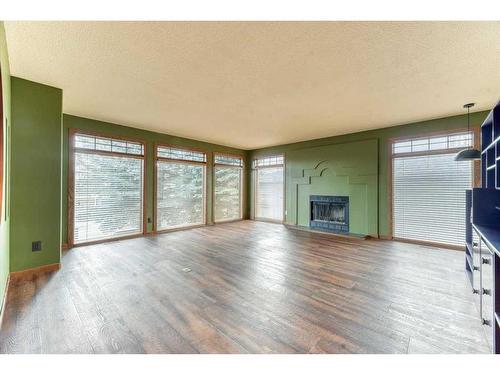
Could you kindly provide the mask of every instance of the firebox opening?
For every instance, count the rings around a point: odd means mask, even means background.
[[[314,195],[310,197],[311,210],[310,213],[310,227],[313,228],[333,232],[349,232],[349,197],[343,196],[320,196]]]
[[[313,205],[312,220],[315,220],[327,222],[332,222],[336,223],[345,224],[345,206],[343,205],[325,203],[321,202]]]

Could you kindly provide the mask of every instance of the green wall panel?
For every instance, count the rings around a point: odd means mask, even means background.
[[[467,119],[465,114],[426,121],[355,133],[271,147],[250,151],[250,159],[261,156],[280,154],[285,154],[287,167],[286,172],[286,182],[290,178],[289,174],[294,170],[296,164],[306,163],[310,158],[308,151],[321,146],[335,145],[374,139],[378,141],[377,153],[373,158],[378,160],[378,197],[367,195],[371,208],[375,203],[378,216],[378,234],[385,237],[390,234],[388,206],[388,172],[389,154],[388,146],[391,138],[410,137],[439,132],[462,130],[467,127]],[[487,116],[487,111],[471,113],[471,127],[478,128]],[[286,196],[286,209],[293,212],[298,208]],[[253,185],[249,185],[248,203],[249,207],[253,207]],[[302,150],[302,156],[297,158],[292,155],[296,150]],[[361,211],[355,210],[355,216],[361,215]],[[457,103],[457,111],[462,107]],[[357,204],[355,201],[350,204]]]
[[[12,108],[12,135],[11,182],[10,271],[12,272],[60,262],[61,224],[61,184],[62,110],[62,90],[12,76],[11,82]],[[32,252],[32,241],[42,241],[42,251]]]
[[[63,165],[62,228],[63,243],[67,243],[67,183],[68,179],[69,129],[78,129],[84,131],[96,132],[103,135],[128,137],[138,139],[146,142],[146,209],[147,217],[153,219],[154,215],[153,209],[154,199],[154,147],[155,143],[167,144],[194,148],[202,150],[207,153],[207,197],[208,224],[212,224],[212,162],[213,152],[218,152],[242,155],[245,161],[245,165],[248,166],[248,152],[237,149],[170,135],[138,129],[76,116],[65,114],[63,116]],[[243,208],[244,218],[248,217],[248,213],[246,193],[246,188],[243,197],[244,206]],[[153,223],[147,223],[147,232],[153,231]]]
[[[286,213],[285,222],[292,225],[309,226],[310,203],[309,199],[310,195],[328,195],[349,196],[350,205],[349,209],[350,232],[359,234],[378,235],[377,194],[378,186],[377,179],[378,163],[377,154],[378,150],[377,139],[340,144],[314,147],[290,151],[286,156]]]
[[[4,139],[3,169],[4,173],[3,186],[0,186],[0,189],[3,189],[3,198],[0,222],[0,310],[1,312],[9,271],[9,254],[10,250],[9,231],[10,227],[9,210],[9,187],[10,177],[9,173],[10,167],[10,134],[11,104],[11,93],[9,64],[5,32],[3,22],[0,22],[0,62],[2,89],[3,107],[1,125],[3,129]]]

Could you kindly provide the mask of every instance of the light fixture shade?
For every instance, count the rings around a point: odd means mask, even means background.
[[[454,159],[456,161],[467,161],[481,159],[481,153],[479,150],[473,149],[466,149],[459,151],[456,155]]]

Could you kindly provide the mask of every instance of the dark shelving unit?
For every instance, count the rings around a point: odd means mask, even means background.
[[[500,101],[490,112],[481,127],[481,175],[482,187],[473,189],[471,194],[468,190],[466,194],[466,237],[465,266],[480,313],[480,317],[493,352],[500,355]],[[474,232],[479,236],[477,244],[473,237]]]
[[[500,167],[496,167],[500,165],[500,107],[498,103],[488,115],[481,127],[481,144],[482,156],[481,161],[482,183],[482,188],[493,189],[500,189]]]

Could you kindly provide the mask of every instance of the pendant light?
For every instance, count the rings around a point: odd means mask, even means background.
[[[481,151],[474,149],[471,145],[471,147],[460,151],[457,153],[454,159],[456,161],[467,161],[481,159]],[[474,106],[476,104],[474,103],[468,103],[463,106],[463,107],[467,109],[467,125],[468,133],[470,133],[470,108]]]

